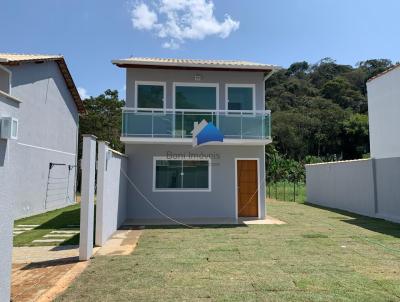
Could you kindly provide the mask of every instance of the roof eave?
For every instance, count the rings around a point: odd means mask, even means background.
[[[144,68],[177,69],[181,69],[204,70],[218,70],[223,71],[227,70],[238,71],[255,71],[264,72],[281,69],[281,67],[273,65],[263,65],[259,66],[243,65],[231,65],[205,64],[190,64],[186,63],[184,64],[180,64],[169,62],[146,62],[142,61],[122,60],[112,60],[111,63],[121,68]]]
[[[385,75],[396,69],[400,67],[400,64],[397,64],[380,73],[370,78],[366,81],[367,84],[375,80],[376,79],[380,78],[380,77]]]
[[[7,65],[18,65],[22,63],[48,62],[52,61],[56,62],[66,83],[67,87],[70,92],[79,113],[80,114],[86,114],[86,110],[84,107],[83,102],[77,90],[76,86],[70,73],[68,69],[67,65],[63,56],[55,56],[50,58],[42,58],[22,60],[14,60],[0,59],[0,64]]]

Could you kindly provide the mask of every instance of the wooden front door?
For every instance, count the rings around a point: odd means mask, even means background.
[[[258,195],[259,197],[258,188],[258,169],[257,160],[237,160],[237,187],[238,209],[238,217],[258,217]]]

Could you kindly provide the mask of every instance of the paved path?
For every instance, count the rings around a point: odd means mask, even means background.
[[[33,247],[15,247],[13,250],[12,293],[12,302],[44,302],[51,301],[71,284],[71,283],[87,266],[89,262],[79,262],[79,251],[78,246],[37,246]],[[106,243],[102,248],[96,247],[94,250],[95,256],[127,255],[133,252],[142,231],[143,230],[120,230],[115,233]]]
[[[13,247],[12,290],[12,298],[13,302],[19,302],[36,301],[51,288],[56,284],[58,280],[78,263],[78,246],[61,246],[63,247],[50,246],[38,247]]]

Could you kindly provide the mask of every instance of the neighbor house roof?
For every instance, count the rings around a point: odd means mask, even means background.
[[[85,109],[82,101],[75,85],[72,77],[68,69],[67,65],[63,56],[59,55],[50,55],[28,54],[20,54],[4,53],[0,53],[0,64],[5,65],[17,65],[22,63],[41,62],[45,62],[52,61],[56,62],[63,76],[67,86],[80,113],[85,113]]]
[[[399,67],[400,67],[400,64],[397,64],[380,73],[368,79],[367,82],[373,81],[373,80],[382,76]]]
[[[153,68],[176,69],[192,69],[225,70],[248,71],[271,71],[276,69],[280,69],[280,67],[275,65],[264,64],[246,61],[230,60],[209,60],[187,59],[159,58],[148,58],[132,57],[130,58],[113,60],[112,63],[120,67],[133,68],[131,67],[142,68]]]

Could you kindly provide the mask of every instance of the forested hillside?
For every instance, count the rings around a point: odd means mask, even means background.
[[[367,156],[369,151],[368,132],[368,112],[366,90],[365,84],[368,79],[392,66],[392,61],[385,59],[362,61],[355,66],[337,64],[334,60],[327,58],[313,65],[306,62],[293,63],[288,69],[284,69],[271,76],[266,83],[267,91],[266,97],[268,109],[272,110],[272,131],[274,146],[281,156],[303,162],[307,156],[316,156],[324,160],[347,159],[353,159]]]

